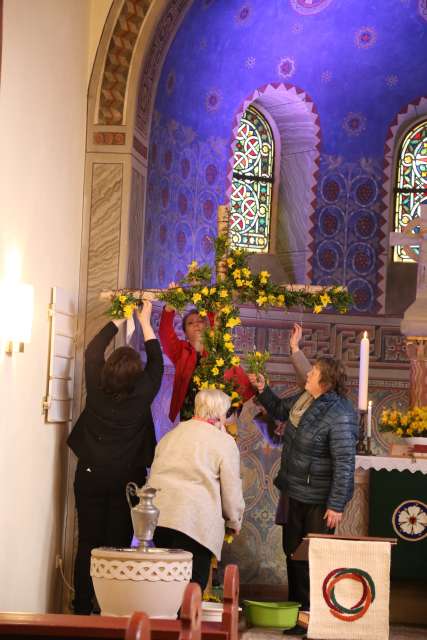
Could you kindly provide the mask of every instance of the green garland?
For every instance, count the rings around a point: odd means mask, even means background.
[[[234,354],[234,346],[232,332],[235,326],[240,324],[238,303],[251,303],[262,309],[277,307],[288,309],[297,306],[306,308],[315,313],[320,313],[329,307],[334,308],[340,313],[346,313],[352,302],[351,296],[343,286],[327,287],[315,293],[302,289],[292,290],[272,282],[268,270],[254,275],[248,266],[247,253],[239,249],[230,249],[227,240],[223,235],[215,239],[215,271],[223,277],[214,283],[212,269],[207,265],[199,265],[195,260],[189,265],[187,275],[175,286],[160,293],[157,298],[181,313],[188,305],[194,306],[202,317],[209,317],[209,325],[203,336],[203,342],[206,354],[202,357],[193,377],[194,382],[199,389],[212,388],[221,388],[232,397],[233,406],[238,406],[241,400],[231,380],[225,380],[224,375],[227,369],[240,364],[240,358]],[[112,317],[129,317],[139,301],[131,292],[121,291],[113,296],[111,306],[107,313]],[[261,366],[265,367],[265,357]]]

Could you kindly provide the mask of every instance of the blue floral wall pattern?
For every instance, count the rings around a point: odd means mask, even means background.
[[[424,0],[396,0],[391,3],[365,0],[195,0],[180,27],[166,57],[158,87],[150,140],[144,264],[144,285],[163,286],[180,276],[192,259],[211,261],[213,256],[209,235],[216,233],[216,206],[226,201],[226,172],[231,150],[230,136],[234,117],[242,101],[258,87],[271,82],[287,82],[301,88],[311,96],[320,116],[322,142],[320,171],[311,247],[313,255],[311,276],[314,283],[346,283],[355,296],[355,312],[370,313],[377,311],[380,266],[387,258],[381,250],[383,212],[381,194],[384,144],[390,122],[404,105],[426,93],[427,56],[427,8]]]

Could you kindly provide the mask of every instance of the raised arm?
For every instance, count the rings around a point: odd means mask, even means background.
[[[302,387],[305,385],[307,373],[311,368],[311,364],[299,347],[302,336],[302,329],[301,324],[295,323],[291,332],[290,341],[290,346],[291,360]]]
[[[98,385],[102,368],[105,362],[105,351],[111,341],[118,331],[118,328],[115,322],[111,321],[101,329],[88,344],[85,353],[85,367],[86,387],[89,393],[92,387]]]
[[[162,347],[165,353],[174,364],[178,361],[181,355],[183,346],[183,341],[178,338],[174,328],[175,309],[165,306],[162,311],[159,327],[159,336]]]
[[[163,373],[163,358],[160,345],[155,335],[151,324],[152,302],[152,294],[145,293],[143,300],[143,307],[137,313],[138,319],[140,323],[144,338],[147,357],[147,361],[144,371],[144,378],[148,377],[151,382],[151,396],[150,403],[158,393],[161,384]]]

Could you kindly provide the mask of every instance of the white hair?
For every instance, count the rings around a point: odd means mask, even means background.
[[[206,389],[198,392],[195,397],[195,415],[201,418],[208,419],[218,419],[226,414],[231,405],[231,400],[229,396],[219,389]]]

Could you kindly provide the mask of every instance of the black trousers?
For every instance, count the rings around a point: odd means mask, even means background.
[[[74,581],[75,595],[73,603],[74,612],[80,614],[90,614],[92,610],[92,603],[94,591],[90,573],[91,549],[101,546],[122,547],[129,547],[132,540],[133,530],[129,506],[127,502],[125,491],[127,482],[134,481],[139,485],[145,484],[146,469],[132,472],[128,470],[116,472],[111,467],[97,468],[85,466],[79,462],[76,472],[74,486],[75,498],[78,521],[78,544],[74,570]]]
[[[292,559],[291,556],[308,533],[315,533],[332,534],[335,530],[327,528],[324,518],[326,510],[326,505],[321,505],[302,503],[289,497],[289,510],[286,524],[283,528],[283,549],[286,556],[286,560],[288,577],[288,600],[301,603],[303,610],[309,610],[310,606],[310,596],[309,567],[307,561],[297,561]]]
[[[206,588],[209,578],[211,560],[213,555],[211,551],[187,535],[179,531],[164,527],[157,527],[154,534],[154,542],[157,547],[176,549],[180,549],[191,552],[193,555],[192,576],[191,581],[199,584],[202,591]]]

